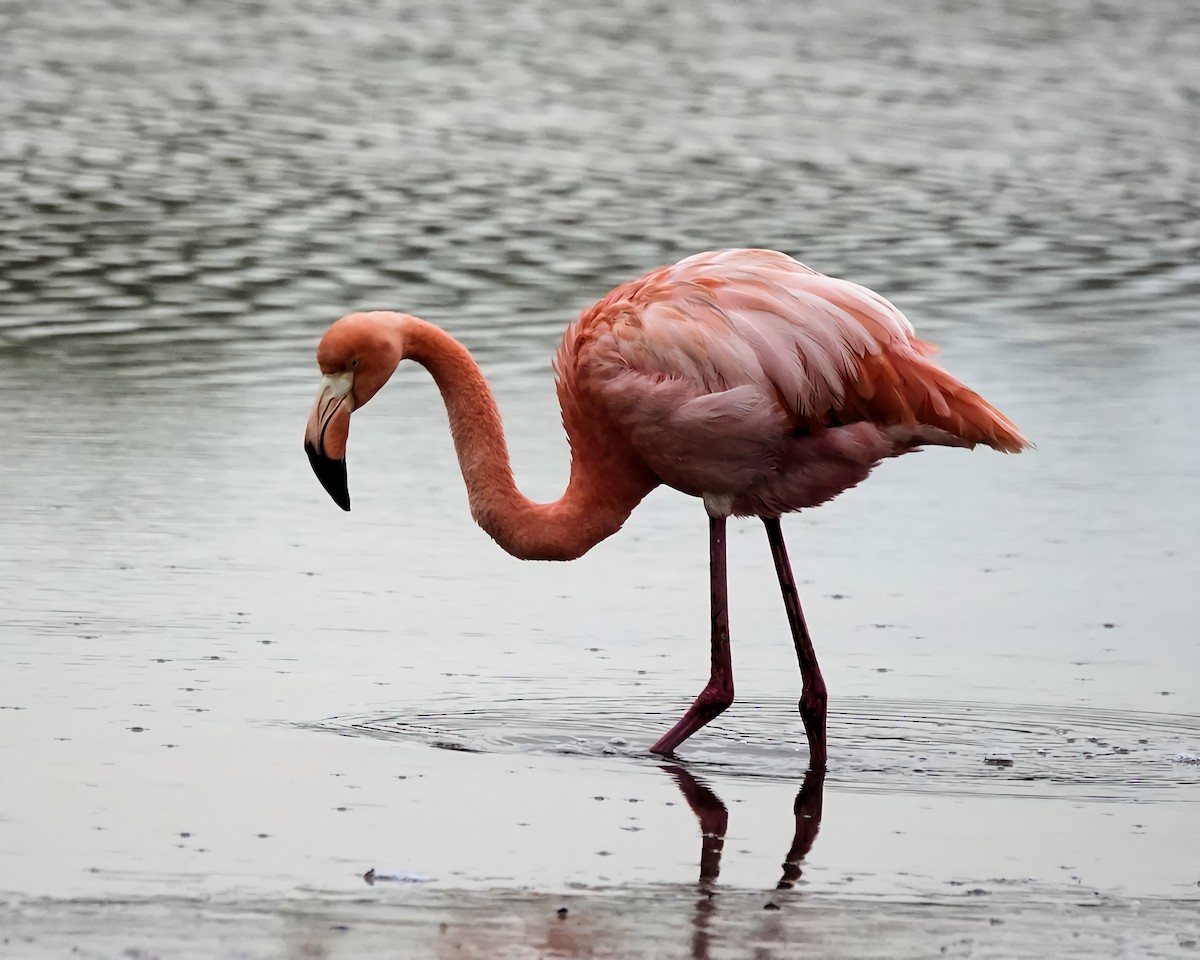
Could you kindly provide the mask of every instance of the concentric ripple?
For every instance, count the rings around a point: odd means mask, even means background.
[[[1200,745],[1200,717],[1055,706],[861,699],[840,701],[830,716],[830,781],[868,790],[956,792],[1117,800],[1140,798],[1200,800],[1200,765],[1190,761]],[[309,725],[320,730],[421,743],[440,749],[486,753],[553,754],[657,760],[646,749],[678,716],[664,712],[659,699],[520,698],[405,715],[341,716]],[[808,762],[802,731],[792,702],[776,701],[752,706],[738,706],[683,746],[679,757],[693,767],[735,777],[795,778]]]

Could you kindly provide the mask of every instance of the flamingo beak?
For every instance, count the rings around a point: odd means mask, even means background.
[[[308,421],[305,437],[305,450],[317,479],[336,504],[346,511],[351,510],[345,456],[351,412],[354,408],[352,389],[353,373],[325,375]]]

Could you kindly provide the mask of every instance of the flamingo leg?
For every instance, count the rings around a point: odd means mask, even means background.
[[[793,637],[802,679],[802,691],[799,708],[810,750],[810,767],[825,770],[827,760],[826,737],[827,693],[825,685],[801,608],[783,537],[779,518],[763,518]]]
[[[709,516],[710,545],[710,585],[712,662],[710,680],[680,721],[650,748],[651,752],[668,755],[691,735],[722,713],[733,703],[734,693],[728,619],[728,600],[726,562],[726,518]]]

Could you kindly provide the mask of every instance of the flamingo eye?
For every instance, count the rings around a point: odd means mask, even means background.
[[[351,369],[352,368],[356,368],[359,364],[359,359],[353,359],[350,364]]]

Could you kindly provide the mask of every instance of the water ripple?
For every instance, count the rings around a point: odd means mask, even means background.
[[[1200,744],[1200,718],[1172,714],[974,702],[859,699],[838,701],[830,717],[830,782],[864,790],[1084,798],[1100,800],[1165,799],[1200,801],[1200,769],[1181,760]],[[335,717],[307,726],[344,735],[377,737],[466,752],[556,754],[595,758],[620,757],[659,762],[646,748],[678,718],[656,698],[577,698],[559,696],[472,704],[467,701],[453,710]],[[793,703],[765,702],[753,710],[737,706],[682,747],[679,755],[692,767],[728,776],[793,779],[802,773],[808,758]]]

